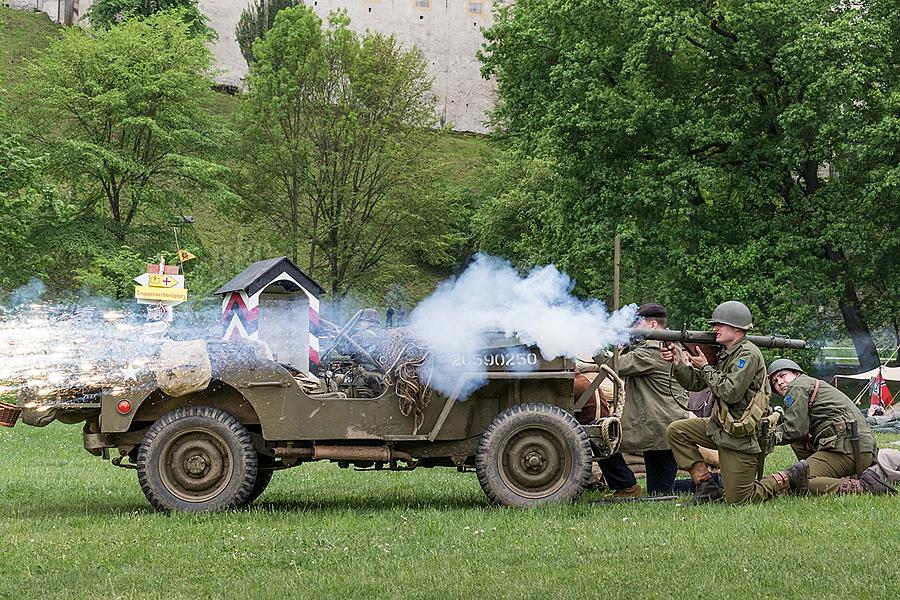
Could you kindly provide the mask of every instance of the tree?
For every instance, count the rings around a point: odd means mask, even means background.
[[[173,211],[176,215],[198,195],[228,196],[222,182],[226,169],[201,157],[214,150],[218,133],[206,109],[210,94],[212,57],[201,39],[192,36],[177,13],[161,12],[142,20],[130,20],[108,30],[69,29],[27,69],[26,77],[17,91],[20,115],[47,156],[48,173],[64,186],[69,196],[86,212],[98,208],[109,217],[111,232],[122,243],[136,221],[166,220]]]
[[[90,6],[87,15],[92,25],[99,28],[108,29],[113,26],[134,18],[145,18],[162,11],[178,11],[183,21],[187,24],[192,35],[207,38],[215,38],[215,32],[206,25],[207,18],[200,10],[197,0],[98,0]]]
[[[36,223],[56,222],[64,216],[65,208],[52,189],[41,177],[40,172],[46,168],[46,157],[34,153],[27,145],[20,135],[9,130],[9,126],[0,111],[0,228],[4,232],[0,239],[0,287],[7,287],[23,283],[29,274],[21,268],[33,248],[33,234]]]
[[[300,0],[254,0],[242,11],[235,29],[235,35],[242,54],[249,66],[253,61],[252,45],[258,40],[264,38],[266,33],[274,24],[277,13],[282,9],[296,6]]]
[[[241,191],[251,210],[263,213],[283,238],[286,250],[297,261],[303,248],[310,273],[329,283],[333,299],[338,301],[353,287],[367,280],[414,230],[421,208],[414,205],[425,198],[411,195],[422,189],[418,163],[437,123],[424,59],[418,49],[402,49],[394,37],[375,33],[358,34],[352,31],[345,12],[332,13],[327,29],[311,9],[299,6],[279,11],[273,28],[253,49],[256,59],[250,66],[247,95],[241,107],[241,128],[246,144],[240,151],[244,161]]]
[[[494,119],[526,155],[552,162],[557,176],[541,214],[541,232],[561,254],[560,262],[580,279],[583,291],[605,290],[608,259],[597,252],[621,232],[632,255],[632,297],[658,297],[686,313],[703,314],[722,299],[738,297],[756,309],[758,327],[788,327],[816,337],[831,328],[833,314],[840,314],[865,368],[879,363],[870,327],[886,325],[898,309],[897,181],[900,174],[900,17],[891,1],[837,3],[830,0],[757,0],[748,2],[661,0],[525,0],[499,8],[483,54],[485,74],[498,76],[500,103]],[[525,231],[526,246],[548,247]],[[529,182],[517,181],[509,186],[519,190]]]

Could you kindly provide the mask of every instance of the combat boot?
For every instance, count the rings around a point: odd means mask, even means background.
[[[808,495],[809,491],[809,466],[806,460],[801,460],[785,470],[771,474],[776,483],[779,492],[790,491],[797,495]]]
[[[722,500],[724,494],[723,488],[716,483],[711,477],[695,485],[695,490],[690,504],[700,504]]]
[[[639,498],[644,495],[643,488],[638,484],[621,490],[617,490],[609,495],[610,499],[620,499]]]
[[[705,463],[699,462],[693,465],[689,471],[695,486],[695,490],[690,504],[699,504],[721,500],[724,494],[722,487],[717,484],[713,479]]]
[[[842,479],[840,484],[839,493],[848,494],[859,494],[866,493],[876,495],[895,494],[896,490],[886,483],[875,473],[872,467],[864,471],[859,479],[848,477]]]
[[[867,493],[875,495],[896,494],[896,490],[888,484],[883,481],[875,472],[873,468],[870,467],[863,472],[860,478],[861,484]]]

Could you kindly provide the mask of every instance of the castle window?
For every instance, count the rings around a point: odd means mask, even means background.
[[[430,10],[432,7],[432,0],[414,0],[414,5],[417,10]]]
[[[484,3],[481,1],[469,1],[466,3],[467,7],[467,14],[470,16],[479,16],[483,15],[484,7]]]

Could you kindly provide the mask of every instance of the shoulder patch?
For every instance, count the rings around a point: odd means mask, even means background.
[[[790,407],[793,403],[794,401],[794,397],[793,399],[792,395],[788,394],[788,395],[784,397],[784,402],[786,407]]]
[[[744,368],[746,364],[746,359],[742,358],[738,360],[738,368]]]

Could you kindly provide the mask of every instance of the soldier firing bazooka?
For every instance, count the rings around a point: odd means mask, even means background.
[[[675,421],[668,427],[667,437],[679,467],[688,471],[695,485],[693,504],[724,499],[731,504],[751,502],[760,459],[762,455],[757,435],[758,424],[767,410],[771,391],[764,360],[759,348],[746,338],[746,334],[752,327],[752,314],[745,304],[729,300],[717,306],[708,322],[716,333],[716,342],[722,345],[716,366],[710,365],[702,352],[695,355],[669,345],[660,350],[662,357],[674,365],[673,372],[676,379],[686,390],[699,391],[709,387],[713,396],[713,409],[710,417]],[[724,490],[712,478],[699,450],[700,446],[718,450]]]
[[[767,372],[775,391],[784,397],[786,409],[782,416],[778,411],[769,417],[775,444],[790,444],[799,461],[787,469],[765,477],[754,486],[753,501],[767,500],[789,491],[798,494],[864,493],[881,494],[890,493],[891,489],[881,481],[871,466],[875,464],[878,452],[876,442],[865,420],[850,398],[831,385],[807,375],[795,361],[782,358],[772,362]]]
[[[676,461],[666,439],[666,428],[674,421],[689,417],[688,413],[679,407],[678,402],[684,405],[688,399],[685,390],[676,382],[670,380],[669,366],[659,353],[663,342],[645,339],[635,347],[620,356],[617,363],[618,373],[625,378],[625,401],[621,419],[622,429],[621,452],[643,453],[646,469],[647,494],[671,494],[677,472]],[[644,494],[620,452],[600,461],[604,476],[614,498],[640,497]],[[645,304],[639,307],[636,327],[644,329],[665,329],[667,325],[667,312],[664,306],[657,304]]]

